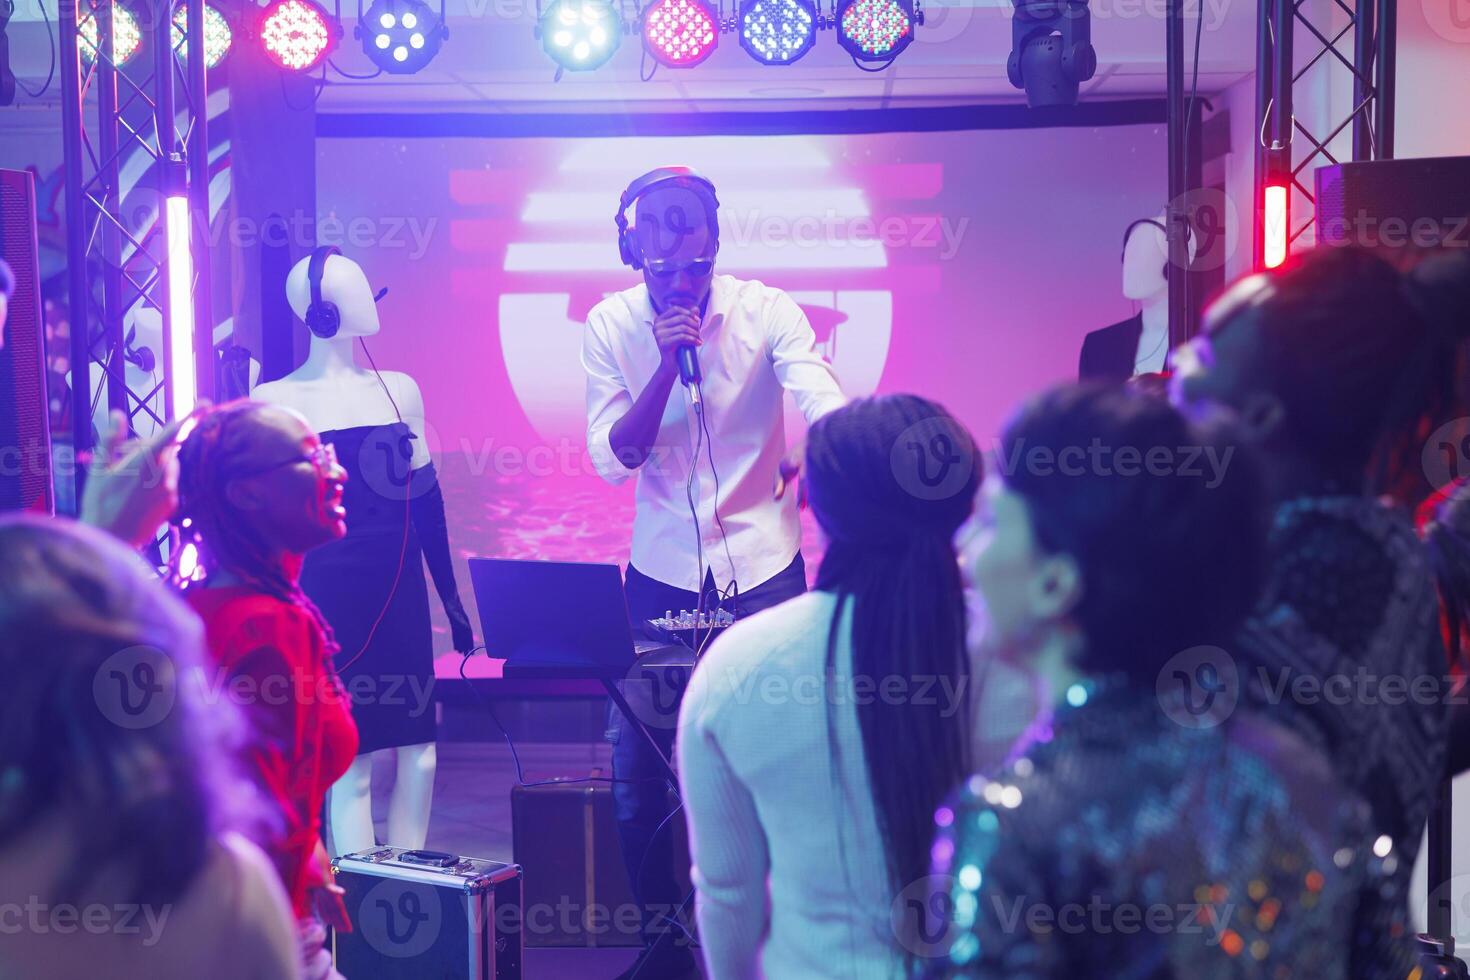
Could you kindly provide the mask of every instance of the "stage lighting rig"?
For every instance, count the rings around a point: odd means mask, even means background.
[[[232,40],[232,32],[224,16],[214,6],[204,5],[204,44],[206,69],[215,69],[229,51]],[[187,13],[185,4],[181,2],[176,8],[172,17],[171,40],[175,50],[186,54]]]
[[[554,0],[539,16],[536,32],[544,51],[561,68],[574,71],[593,70],[605,64],[619,47],[625,29],[621,15],[610,0]]]
[[[1090,13],[1086,0],[1016,0],[1012,24],[1013,42],[1007,63],[1007,73],[1012,86],[1025,91],[1030,107],[1077,104],[1080,83],[1093,77],[1097,64],[1096,53],[1090,42]]]
[[[655,0],[644,11],[642,30],[644,46],[656,62],[671,68],[688,68],[703,62],[715,50],[722,27],[717,9],[704,0]]]
[[[422,69],[435,57],[448,34],[443,1],[437,14],[422,0],[375,0],[364,14],[359,0],[358,24],[354,33],[363,41],[363,49],[369,59],[384,72],[399,74],[412,74]]]
[[[793,63],[809,52],[814,45],[821,17],[813,0],[744,0],[738,7],[737,17],[740,45],[752,58],[763,64],[776,65]]]
[[[135,16],[123,5],[114,2],[112,6],[112,64],[121,67],[133,58],[141,46],[141,32]],[[94,10],[84,7],[88,11],[79,22],[78,29],[82,43],[80,47],[83,59],[89,64],[95,60],[99,42],[99,32]]]
[[[312,0],[275,0],[265,11],[259,23],[257,34],[268,56],[281,67],[292,71],[303,72],[320,65],[342,37],[341,23]]]
[[[914,40],[915,28],[924,22],[919,0],[839,0],[835,17],[839,43],[856,61],[890,63]]]

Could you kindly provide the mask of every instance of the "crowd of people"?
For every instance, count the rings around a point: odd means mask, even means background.
[[[1464,619],[1463,493],[1445,486],[1425,544],[1410,518],[1429,488],[1422,453],[1429,436],[1465,416],[1455,370],[1470,329],[1470,265],[1463,256],[1429,257],[1406,272],[1355,248],[1311,252],[1282,272],[1244,278],[1216,301],[1167,386],[1061,387],[1020,406],[987,463],[944,409],[904,395],[858,401],[819,420],[811,430],[805,469],[813,511],[830,544],[813,593],[731,628],[702,660],[685,702],[678,740],[704,954],[710,976],[1416,977],[1407,885],[1433,796],[1446,774],[1453,684],[1440,613]],[[1039,681],[1038,721],[998,766],[969,752],[988,668],[1020,664]],[[920,419],[936,420],[977,472],[938,500],[914,493],[925,457],[893,452]],[[972,699],[854,696],[892,676],[950,691],[978,685]],[[740,692],[797,689],[800,678],[819,677],[829,695],[822,713],[791,699],[755,704]],[[1096,446],[1133,452],[1134,468],[1060,465]],[[1365,677],[1383,690],[1313,698],[1322,684]],[[1415,698],[1392,698],[1393,684],[1419,685]],[[1219,466],[1179,466],[1184,452]]]
[[[1360,249],[1309,251],[1279,271],[1242,278],[1209,307],[1203,332],[1178,354],[1166,392],[1139,385],[1059,385],[1016,408],[991,455],[943,407],[916,395],[877,395],[825,412],[810,427],[800,479],[828,545],[812,590],[736,622],[704,655],[686,693],[676,739],[705,973],[711,977],[1415,977],[1408,881],[1437,786],[1469,761],[1450,690],[1470,609],[1470,502],[1423,464],[1425,444],[1470,414],[1457,382],[1470,327],[1470,255],[1437,253],[1400,268]],[[328,929],[351,929],[320,833],[326,792],[356,755],[357,731],[333,670],[333,632],[298,584],[304,554],[344,534],[343,473],[332,451],[291,411],[246,400],[204,409],[139,444],[116,422],[93,461],[81,519],[0,517],[0,977],[108,976],[332,977]],[[1001,664],[1035,678],[1035,720],[999,759],[976,737],[990,672]],[[1302,685],[1365,677],[1406,686],[1415,696],[1304,697]],[[169,518],[185,543],[162,582],[136,551]],[[211,690],[284,681],[296,695],[235,706]],[[1056,464],[1097,445],[1140,461],[1134,467]],[[955,474],[935,482],[926,455],[905,450],[917,431]],[[824,698],[745,697],[744,691],[798,690],[809,681]]]

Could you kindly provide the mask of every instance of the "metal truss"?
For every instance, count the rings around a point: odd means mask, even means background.
[[[203,396],[211,393],[213,374],[207,238],[209,189],[203,0],[144,0],[126,8],[109,0],[60,0],[59,20],[64,152],[68,307],[71,342],[72,443],[78,458],[93,446],[92,415],[105,386],[108,407],[126,412],[132,428],[152,429],[173,416],[175,408],[169,374],[174,326],[167,294],[166,264],[170,242],[164,204],[171,195],[187,194],[192,230],[192,297],[196,375]],[[146,310],[156,310],[162,321],[164,349],[154,352],[155,368],[146,390],[130,388],[123,360],[128,351],[124,319]],[[184,8],[184,43],[174,48],[173,18],[179,7]],[[128,16],[138,32],[114,30],[114,19]],[[101,366],[104,381],[93,388],[92,365]],[[83,466],[76,466],[77,497],[80,501]],[[115,41],[137,53],[115,50]]]
[[[1390,159],[1393,155],[1395,63],[1397,0],[1335,0],[1321,4],[1331,21],[1339,11],[1347,20],[1339,29],[1314,21],[1304,9],[1311,0],[1259,0],[1257,34],[1257,141],[1255,151],[1254,214],[1264,214],[1264,187],[1281,184],[1297,191],[1316,207],[1309,167],[1341,162],[1328,146],[1351,126],[1351,161]],[[1329,121],[1330,129],[1320,138],[1294,116],[1293,87],[1320,64],[1329,69],[1334,63],[1349,70],[1353,83],[1352,107],[1343,119]],[[1296,70],[1295,45],[1298,27],[1305,32],[1314,52],[1302,67]],[[1313,215],[1286,227],[1287,249],[1314,226]],[[1263,235],[1253,234],[1255,266],[1263,265]]]

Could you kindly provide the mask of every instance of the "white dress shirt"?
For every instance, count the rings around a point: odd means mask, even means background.
[[[668,400],[650,456],[636,472],[616,459],[610,444],[611,428],[632,406],[662,362],[651,328],[655,315],[644,283],[606,298],[589,312],[581,357],[587,374],[588,447],[599,474],[614,485],[638,473],[631,562],[641,573],[672,587],[698,592],[701,543],[703,567],[711,569],[716,587],[724,591],[734,579],[743,591],[759,586],[789,565],[800,548],[800,526],[794,493],[773,500],[773,490],[786,449],[782,390],[790,391],[809,424],[845,402],[833,370],[815,349],[815,334],[805,314],[785,292],[762,283],[715,275],[702,323],[699,357],[708,437],[694,461],[698,424],[687,390],[676,382]],[[698,539],[686,493],[692,463]],[[715,517],[715,475],[719,483],[718,515],[724,526],[725,541]]]

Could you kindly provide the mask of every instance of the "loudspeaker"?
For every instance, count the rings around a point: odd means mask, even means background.
[[[641,945],[641,913],[633,895],[620,849],[611,788],[607,783],[548,782],[540,785],[511,787],[513,861],[525,870],[525,941],[529,947],[624,947]],[[688,892],[687,870],[689,866],[686,824],[681,812],[660,833],[673,835],[676,880],[683,895]]]
[[[1315,171],[1316,209],[1315,219],[1316,241],[1319,245],[1359,245],[1383,252],[1388,258],[1441,248],[1470,248],[1470,156],[1343,163],[1319,168]]]
[[[39,275],[34,182],[29,171],[0,170],[0,255],[13,268],[17,287],[9,302],[0,359],[0,510],[24,510],[54,513],[55,502],[46,378],[45,341]]]

